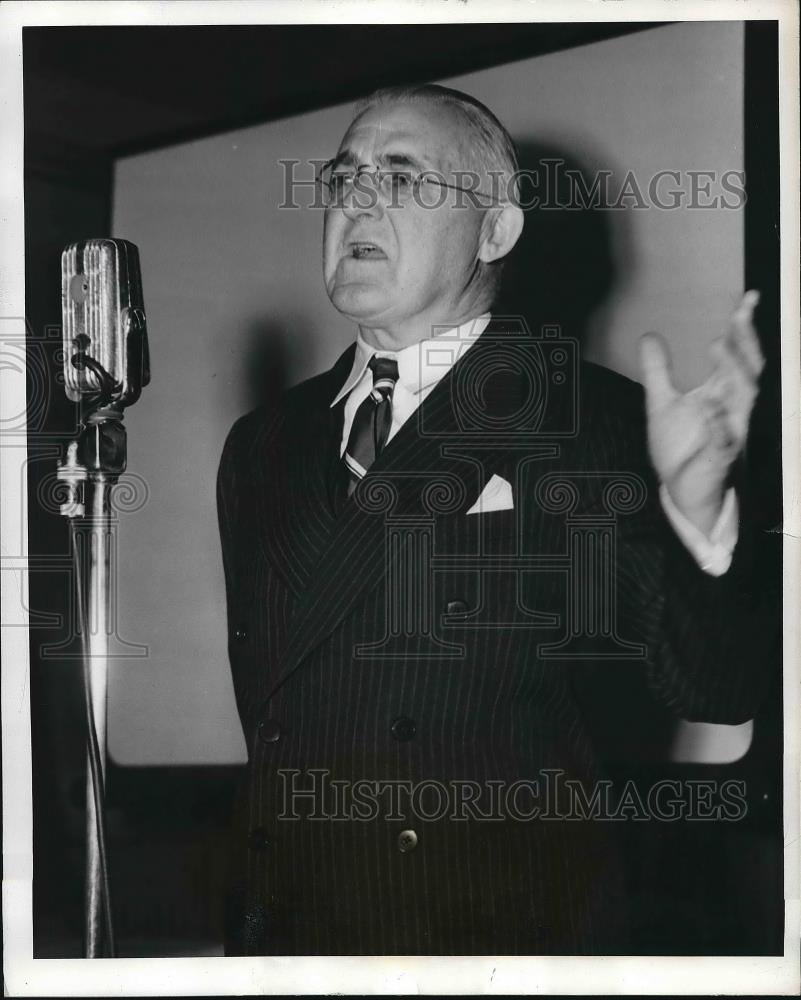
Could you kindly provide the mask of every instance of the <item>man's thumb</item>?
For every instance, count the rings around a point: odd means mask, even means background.
[[[672,401],[677,395],[670,376],[671,361],[668,347],[662,337],[654,333],[647,333],[640,338],[639,349],[640,371],[646,395],[646,403],[649,409],[660,407]]]

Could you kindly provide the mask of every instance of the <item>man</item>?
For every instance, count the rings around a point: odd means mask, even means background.
[[[753,716],[764,682],[759,649],[762,608],[750,585],[751,541],[740,517],[732,470],[744,444],[762,360],[751,320],[757,295],[748,292],[714,351],[714,372],[700,388],[682,395],[671,384],[666,346],[654,335],[641,341],[644,394],[636,384],[596,366],[574,364],[575,344],[541,330],[536,317],[491,317],[503,262],[520,236],[524,216],[515,199],[515,151],[506,130],[482,104],[456,91],[429,86],[377,92],[362,103],[323,179],[326,200],[323,269],[329,299],[358,326],[357,341],[328,372],[289,390],[275,406],[241,418],[230,433],[221,462],[218,499],[227,585],[231,663],[250,759],[236,826],[230,952],[287,954],[620,953],[627,949],[626,903],[611,823],[582,817],[602,775],[577,694],[586,675],[634,660],[656,696],[688,719],[740,722]]]

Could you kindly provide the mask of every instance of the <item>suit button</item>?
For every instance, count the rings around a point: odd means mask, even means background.
[[[403,831],[399,834],[397,844],[401,853],[408,853],[412,851],[417,847],[418,841],[418,836],[414,830],[410,829]]]
[[[449,600],[446,605],[446,614],[459,614],[467,612],[468,608],[465,601],[456,599],[458,600]]]
[[[248,837],[248,844],[251,850],[258,851],[265,851],[271,844],[271,840],[267,829],[263,827],[257,827],[250,831]]]
[[[398,741],[403,742],[411,740],[414,736],[416,732],[416,725],[413,719],[401,715],[392,721],[390,729],[392,736]]]
[[[234,630],[234,638],[237,643],[242,643],[246,641],[248,637],[248,633],[247,629],[245,625],[238,625]]]
[[[280,725],[274,719],[264,719],[259,722],[258,729],[258,735],[262,742],[269,744],[278,742],[281,738],[282,732]]]

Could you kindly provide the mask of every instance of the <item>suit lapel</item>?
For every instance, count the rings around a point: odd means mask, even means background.
[[[339,516],[330,526],[328,541],[308,578],[308,587],[301,595],[292,621],[282,669],[272,691],[281,686],[308,654],[334,630],[364,593],[372,590],[386,578],[389,566],[385,541],[389,518],[424,515],[435,501],[432,492],[438,489],[440,502],[453,490],[450,513],[464,513],[473,503],[487,480],[487,435],[464,427],[464,391],[465,360],[470,359],[471,370],[480,371],[498,342],[498,329],[489,329],[455,365],[386,447]],[[495,401],[489,399],[488,406],[519,412],[523,395],[532,393],[530,384],[513,375]],[[470,450],[483,454],[480,461],[469,461]],[[506,461],[499,457],[498,468],[505,467],[510,455],[507,449]]]

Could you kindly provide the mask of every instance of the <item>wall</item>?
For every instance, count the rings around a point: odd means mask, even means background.
[[[129,433],[129,468],[147,484],[147,504],[122,516],[119,540],[119,638],[148,646],[148,657],[129,657],[120,642],[110,681],[110,751],[123,764],[233,763],[245,759],[227,666],[223,591],[214,502],[215,467],[232,420],[285,383],[291,383],[329,366],[354,336],[352,328],[329,305],[320,280],[320,211],[280,211],[283,173],[277,161],[331,156],[349,120],[350,107],[342,106],[121,160],[116,165],[113,233],[139,245],[151,341],[153,383],[126,417]],[[742,170],[743,29],[736,23],[695,23],[666,26],[445,81],[476,95],[500,115],[527,153],[561,156],[586,170],[610,169],[618,186],[629,170],[644,187],[657,170]],[[632,210],[588,214],[596,229],[577,228],[572,214],[542,216],[533,232],[532,261],[559,269],[552,276],[566,295],[581,293],[595,308],[584,319],[587,355],[629,375],[636,375],[635,343],[642,331],[659,329],[673,342],[677,380],[686,387],[703,380],[708,342],[725,330],[726,317],[742,291],[743,237],[741,210]]]

